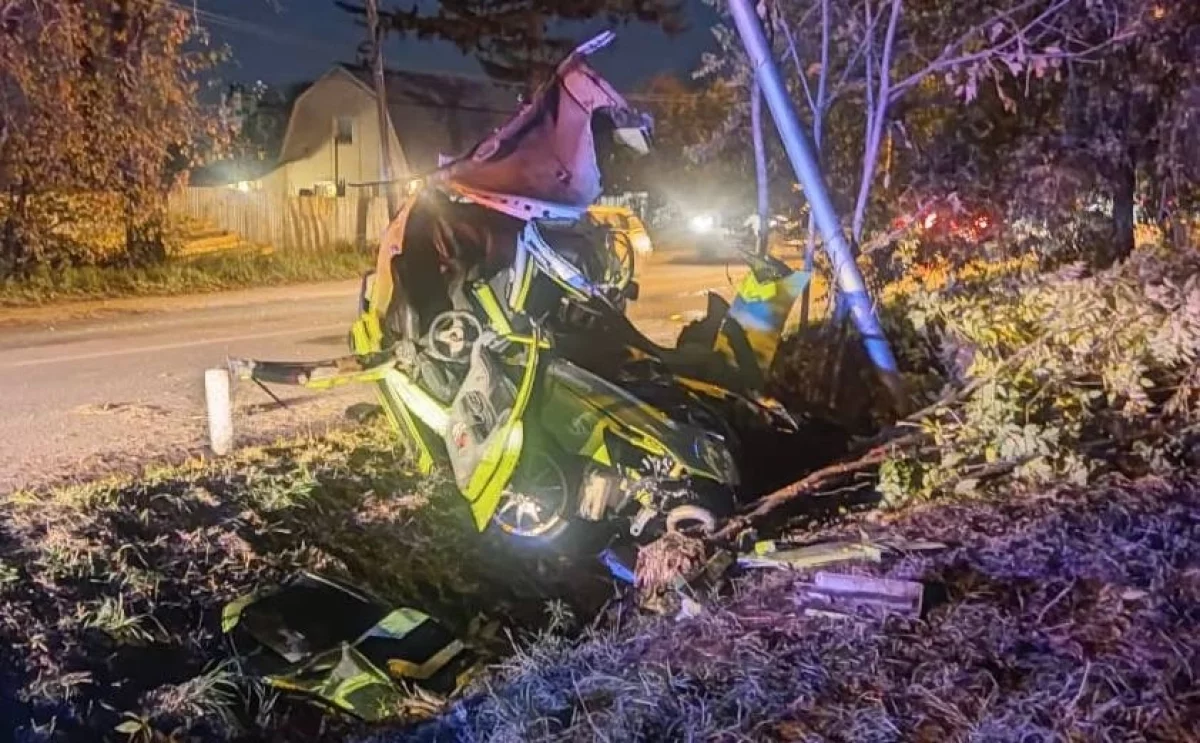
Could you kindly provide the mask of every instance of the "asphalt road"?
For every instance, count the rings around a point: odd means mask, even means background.
[[[148,463],[179,460],[204,451],[206,424],[204,412],[203,369],[222,365],[229,355],[281,360],[325,358],[346,353],[346,335],[355,313],[356,281],[197,296],[84,303],[52,308],[0,311],[0,492],[133,470]],[[708,289],[728,296],[745,269],[682,262],[678,256],[658,255],[638,266],[641,297],[629,310],[637,325],[658,342],[670,344],[683,324],[703,311]],[[272,440],[284,435],[317,434],[345,422],[344,410],[351,404],[372,399],[370,389],[352,388],[317,394],[294,388],[276,388],[289,405],[282,410],[254,385],[242,384],[235,389],[235,429],[239,443]]]

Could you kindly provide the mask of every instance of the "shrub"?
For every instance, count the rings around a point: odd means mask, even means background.
[[[1016,274],[987,281],[916,290],[898,298],[892,310],[908,327],[900,342],[910,367],[928,390],[941,385],[948,399],[919,420],[932,446],[897,453],[881,469],[881,490],[891,502],[949,492],[971,494],[996,475],[1009,475],[1018,482],[1035,486],[1059,479],[1082,484],[1097,473],[1116,470],[1136,474],[1167,468],[1187,449],[1200,418],[1200,272],[1200,262],[1195,255],[1161,256],[1140,252],[1123,265],[1091,275],[1077,265],[1032,279]]]

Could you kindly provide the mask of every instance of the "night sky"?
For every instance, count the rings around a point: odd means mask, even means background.
[[[263,80],[272,86],[315,79],[337,61],[352,61],[365,33],[352,17],[336,8],[330,0],[176,0],[177,4],[199,7],[201,20],[217,43],[229,46],[234,59],[219,71],[224,82]],[[698,0],[689,0],[689,30],[671,38],[652,26],[637,24],[614,28],[618,35],[616,43],[593,59],[594,65],[619,88],[628,89],[659,72],[670,71],[686,75],[699,66],[701,52],[714,46],[710,29],[717,19],[712,10]],[[449,44],[391,38],[384,53],[389,68],[481,74],[480,67]],[[577,37],[582,41],[605,27],[603,23],[579,25]],[[395,4],[393,0],[380,0],[385,9]],[[413,0],[402,0],[401,7],[410,7]]]

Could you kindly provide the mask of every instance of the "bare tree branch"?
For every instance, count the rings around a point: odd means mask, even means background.
[[[893,89],[898,95],[925,79],[930,75],[972,62],[995,56],[1005,49],[1020,43],[1030,30],[1042,24],[1045,20],[1062,10],[1076,0],[1057,0],[1036,17],[1013,33],[1007,35],[1003,41],[973,53],[957,54],[969,41],[983,35],[997,24],[1003,24],[1025,10],[1037,5],[1041,0],[1026,0],[1026,1],[996,14],[969,29],[944,48],[939,56],[922,68],[894,85]]]

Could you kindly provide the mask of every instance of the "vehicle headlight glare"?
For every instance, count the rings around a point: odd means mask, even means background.
[[[715,221],[712,215],[708,214],[699,214],[692,217],[689,224],[692,231],[699,233],[706,233],[711,231],[715,225]]]

